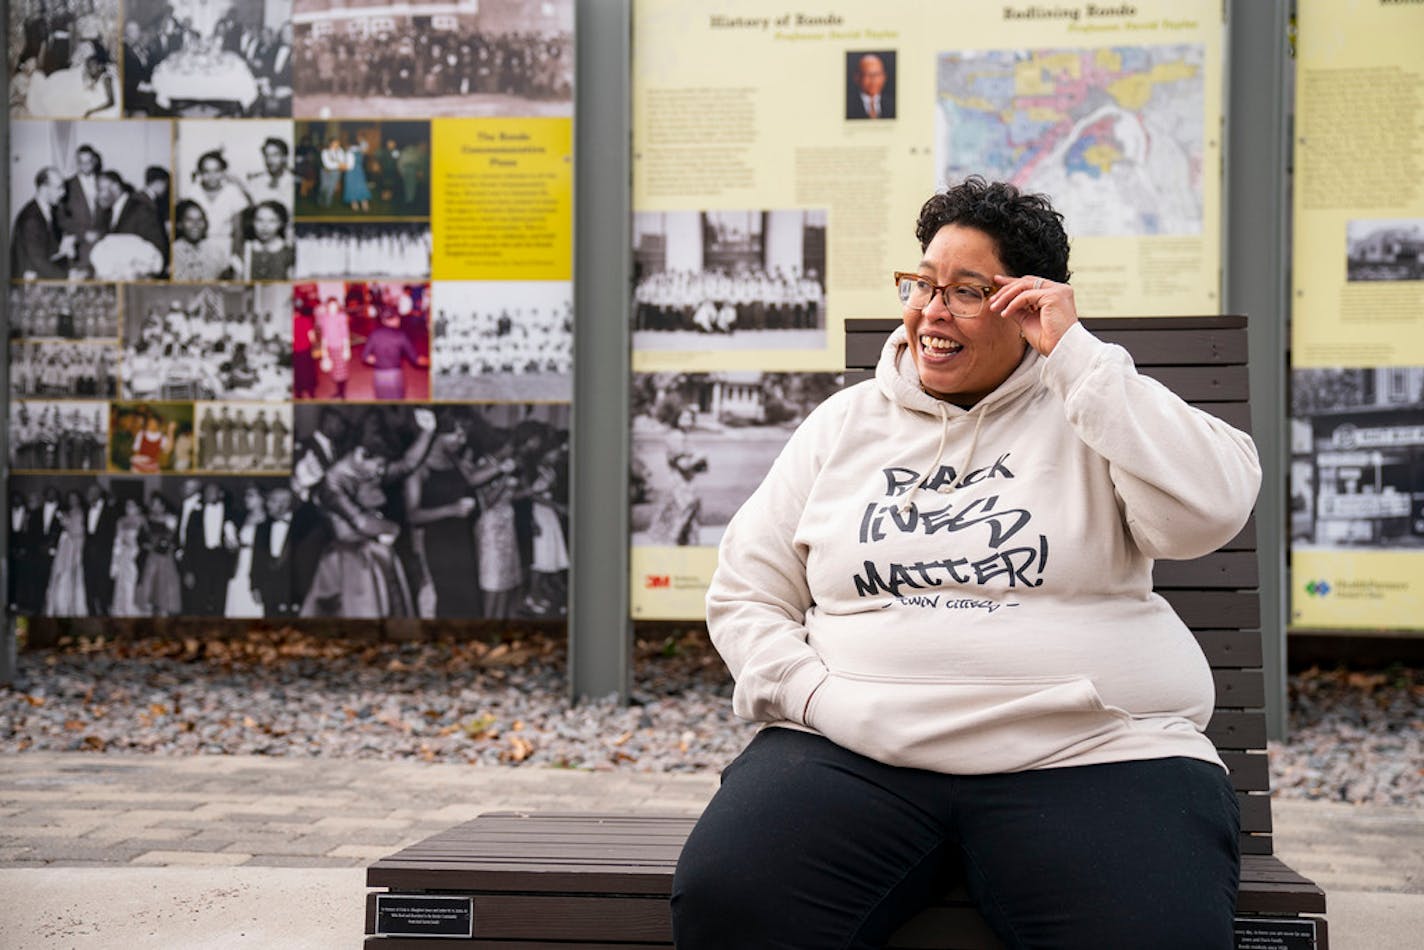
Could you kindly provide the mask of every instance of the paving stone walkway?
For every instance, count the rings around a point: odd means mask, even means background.
[[[0,758],[0,867],[256,867],[359,868],[433,833],[491,810],[700,812],[717,785],[715,776],[391,762],[246,756],[126,756],[73,753],[26,753]],[[1340,890],[1424,895],[1424,809],[1278,800],[1273,805],[1277,853],[1329,891]]]

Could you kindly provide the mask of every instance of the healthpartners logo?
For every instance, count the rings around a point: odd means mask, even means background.
[[[1340,601],[1383,601],[1409,594],[1411,586],[1408,582],[1377,579],[1338,579],[1333,583],[1322,580],[1311,580],[1303,587],[1310,598],[1329,598]]]

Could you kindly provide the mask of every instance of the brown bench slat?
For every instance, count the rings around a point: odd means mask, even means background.
[[[669,943],[672,939],[671,924],[666,894],[651,897],[585,896],[566,894],[531,895],[508,893],[480,893],[474,895],[474,916],[477,934],[484,940],[514,940],[529,937],[530,920],[539,920],[539,937],[544,940],[624,943],[635,942]],[[375,928],[375,894],[367,894],[368,931]]]
[[[1221,750],[1218,754],[1229,771],[1233,785],[1238,791],[1269,791],[1269,775],[1267,758],[1264,753],[1240,752]]]
[[[398,938],[367,936],[363,944],[364,950],[437,950],[444,947],[469,947],[478,950],[676,950],[671,943],[576,942],[533,940],[466,940],[455,938]]]
[[[1238,791],[1236,795],[1240,811],[1243,830],[1258,834],[1270,834],[1274,831],[1271,808],[1271,800],[1269,793],[1259,794]]]
[[[1254,551],[1219,551],[1193,560],[1158,560],[1154,562],[1153,575],[1154,588],[1160,590],[1166,588],[1211,588],[1244,589],[1258,588],[1259,582],[1258,559]]]
[[[1230,630],[1200,629],[1192,631],[1209,664],[1215,668],[1244,668],[1261,667],[1263,660],[1260,630]]]
[[[1217,709],[1214,713],[1206,731],[1207,735],[1219,750],[1241,751],[1265,748],[1267,738],[1264,717],[1258,712],[1233,711]]]
[[[1160,366],[1142,368],[1141,373],[1158,381],[1188,402],[1239,401],[1247,399],[1249,391],[1249,373],[1245,366],[1200,367],[1196,366]]]
[[[1254,710],[1264,706],[1264,678],[1261,669],[1214,669],[1212,674],[1216,692],[1216,707],[1223,709],[1241,709]]]
[[[1256,592],[1183,590],[1166,590],[1159,592],[1175,610],[1184,623],[1193,628],[1216,629],[1224,627],[1260,628],[1258,596]]]

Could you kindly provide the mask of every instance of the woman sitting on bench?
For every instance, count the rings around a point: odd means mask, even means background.
[[[875,378],[835,394],[809,416],[726,531],[707,601],[710,634],[736,679],[733,703],[738,716],[767,724],[725,772],[720,789],[686,843],[671,897],[678,948],[879,948],[907,921],[958,880],[1008,947],[1229,949],[1239,872],[1237,800],[1205,728],[1215,703],[1209,668],[1189,630],[1151,586],[1153,558],[1190,559],[1214,550],[1242,529],[1259,488],[1260,470],[1252,440],[1139,374],[1122,348],[1099,341],[1077,322],[1062,218],[1044,198],[974,177],[925,202],[916,227],[924,259],[894,279],[905,322],[886,341]]]

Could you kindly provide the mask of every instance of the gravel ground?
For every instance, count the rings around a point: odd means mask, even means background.
[[[620,707],[611,698],[570,708],[566,701],[563,645],[536,637],[512,642],[360,643],[311,638],[290,632],[254,632],[241,639],[87,642],[22,653],[17,686],[0,690],[0,754],[34,750],[172,754],[233,753],[470,762],[588,769],[678,772],[718,770],[748,741],[753,729],[730,714],[730,679],[702,633],[637,643],[632,705]],[[1424,807],[1424,670],[1395,667],[1383,672],[1310,670],[1290,677],[1291,740],[1272,746],[1272,783],[1277,796]]]

